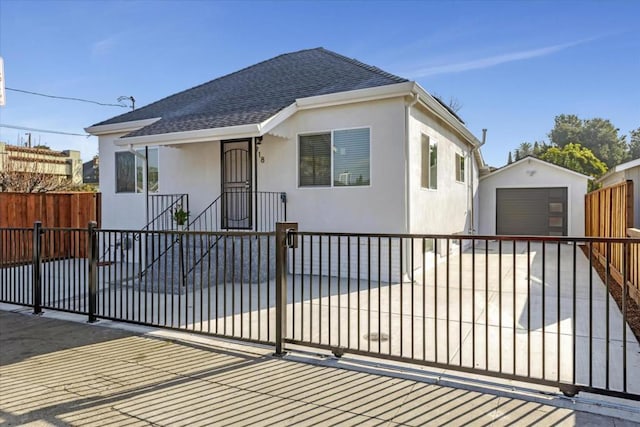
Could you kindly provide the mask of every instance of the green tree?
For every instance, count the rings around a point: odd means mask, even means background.
[[[606,164],[597,158],[591,150],[578,144],[570,143],[562,147],[550,147],[545,153],[540,156],[541,159],[557,165],[562,166],[580,173],[591,176],[595,178],[602,176],[607,170]]]
[[[514,156],[516,161],[533,154],[533,146],[531,143],[527,142],[522,142],[514,152]]]
[[[619,130],[608,119],[597,118],[582,120],[575,115],[560,115],[555,118],[554,127],[549,134],[550,142],[554,145],[562,148],[569,144],[579,144],[586,148],[590,149],[597,158],[601,160],[610,168],[627,160],[629,156],[629,148],[626,142],[625,136],[619,136]]]
[[[569,143],[580,141],[582,128],[583,128],[583,121],[575,115],[568,115],[562,114],[554,118],[554,127],[548,135],[551,143],[561,147]]]
[[[634,160],[640,158],[640,127],[636,129],[631,131],[630,132],[630,136],[629,149],[630,159]]]
[[[539,157],[545,153],[551,146],[543,141],[535,141],[534,144],[533,151],[533,155],[537,157]]]

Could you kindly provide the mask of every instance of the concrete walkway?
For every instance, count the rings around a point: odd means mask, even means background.
[[[296,354],[281,358],[271,356],[272,348],[239,345],[205,337],[150,330],[143,334],[104,327],[110,321],[91,325],[52,318],[53,312],[42,317],[29,314],[25,308],[20,314],[0,310],[0,426],[17,425],[167,425],[410,425],[594,425],[611,426],[638,425],[629,420],[640,413],[632,408],[619,414],[628,420],[584,412],[575,409],[607,409],[596,405],[585,405],[570,399],[548,396],[548,403],[524,400],[505,393],[487,393],[446,387],[421,379],[420,375],[405,376],[389,371],[383,376],[379,369],[344,369],[352,365],[346,360],[325,360]]]

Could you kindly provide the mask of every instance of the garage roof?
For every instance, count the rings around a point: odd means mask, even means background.
[[[595,179],[591,176],[585,175],[565,167],[561,166],[545,161],[533,156],[527,156],[514,162],[506,165],[488,174],[481,177],[480,180],[492,177],[505,171],[515,166],[523,163],[526,161],[530,162],[533,161],[537,163],[542,164],[546,166],[552,167],[567,173],[584,178],[591,180]]]

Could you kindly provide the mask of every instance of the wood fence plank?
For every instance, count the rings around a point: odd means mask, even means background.
[[[44,228],[57,228],[61,227],[86,228],[89,221],[96,221],[100,224],[101,200],[100,194],[92,193],[0,193],[0,228],[16,227],[21,228],[32,228],[35,221],[41,221]],[[70,233],[66,233],[67,237],[58,242],[54,245],[52,239],[48,238],[43,239],[43,258],[78,257],[86,257],[86,242],[83,237],[70,237]],[[24,242],[28,246],[21,256],[15,259],[11,258],[11,262],[28,262],[31,257],[31,248],[32,242]],[[2,243],[9,244],[5,241],[9,234],[4,232]],[[6,253],[7,248],[3,247],[1,253]],[[9,254],[5,254],[3,258],[8,260]],[[64,234],[56,233],[57,238]]]
[[[627,237],[627,229],[633,227],[633,184],[631,180],[604,188],[588,193],[585,197],[585,235],[593,237]],[[624,246],[620,244],[611,244],[611,254],[606,254],[606,243],[595,243],[592,250],[604,267],[608,258],[611,274],[615,282],[622,286],[624,279],[624,272],[627,271],[629,290],[629,295],[640,305],[640,245],[632,245],[628,252],[627,265],[624,265]]]

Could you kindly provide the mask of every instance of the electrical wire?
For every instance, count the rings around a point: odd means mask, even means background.
[[[109,106],[125,108],[130,108],[126,105],[122,104],[117,104],[105,103],[89,100],[79,98],[58,96],[45,94],[41,93],[24,90],[7,87],[6,86],[6,90],[11,91],[40,96],[50,98],[68,100],[83,102],[95,104],[103,106]]]
[[[0,123],[0,127],[12,129],[24,130],[42,133],[60,134],[63,135],[78,136],[89,137],[92,135],[86,134],[81,134],[61,131],[49,130],[33,128],[4,124]]]

